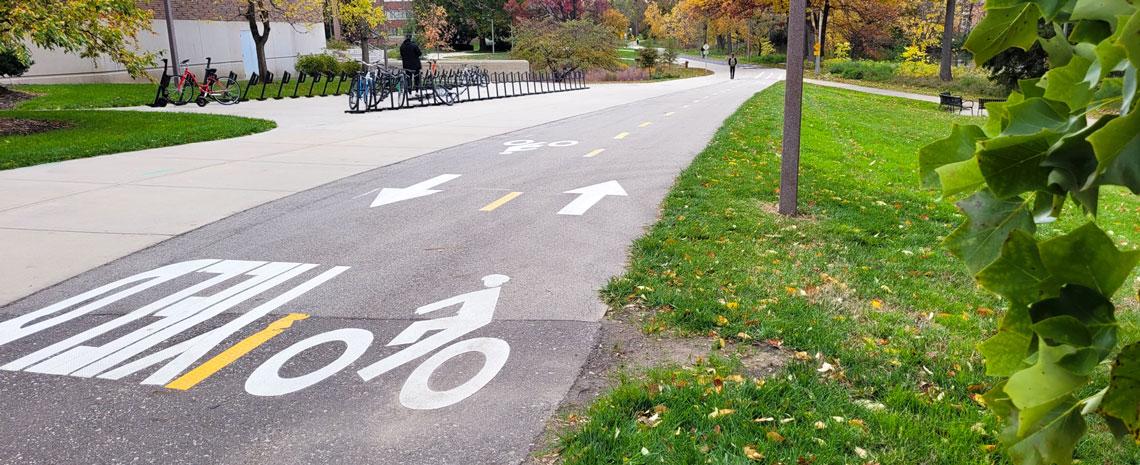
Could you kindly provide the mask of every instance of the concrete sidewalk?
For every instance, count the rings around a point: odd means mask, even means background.
[[[1,305],[128,254],[247,209],[342,178],[452,146],[532,126],[676,92],[705,86],[726,80],[724,73],[705,77],[649,84],[598,84],[587,90],[467,103],[449,107],[434,107],[364,114],[346,114],[347,99],[334,97],[245,103],[230,107],[211,105],[203,110],[193,106],[146,110],[204,112],[273,119],[279,128],[252,136],[66,161],[0,172],[0,251]]]

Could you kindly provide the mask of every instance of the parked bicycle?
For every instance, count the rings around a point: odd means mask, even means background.
[[[462,64],[458,71],[457,79],[461,85],[470,86],[476,86],[487,87],[490,82],[490,78],[488,72],[483,68],[466,64]]]
[[[176,105],[183,105],[190,102],[192,98],[198,106],[203,107],[211,100],[224,105],[234,104],[238,102],[241,96],[240,85],[236,80],[229,77],[218,77],[216,68],[210,68],[211,58],[207,57],[204,80],[200,82],[197,77],[187,66],[189,59],[182,61],[183,73],[173,78],[166,89],[166,100]]]
[[[350,89],[348,94],[350,111],[356,112],[364,110],[376,109],[382,102],[392,96],[402,96],[407,86],[407,81],[403,72],[383,66],[380,61],[370,63],[357,59],[364,69],[356,74],[350,84]]]

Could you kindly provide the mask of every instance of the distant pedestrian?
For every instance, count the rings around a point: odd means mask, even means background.
[[[420,76],[422,68],[422,61],[421,63],[422,52],[418,45],[414,42],[411,34],[406,34],[404,42],[400,45],[400,51],[403,68],[405,72],[413,81],[413,85],[418,87],[420,84]]]
[[[734,54],[730,54],[728,61],[728,65],[730,69],[730,79],[734,79],[735,75],[736,68],[738,63],[738,61]]]

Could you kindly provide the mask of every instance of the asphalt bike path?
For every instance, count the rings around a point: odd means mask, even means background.
[[[0,435],[0,463],[203,463],[506,464],[523,462],[589,354],[605,309],[596,291],[624,268],[629,244],[655,221],[660,203],[675,178],[740,104],[776,79],[740,79],[683,91],[469,143],[349,177],[242,212],[82,274],[0,309]]]

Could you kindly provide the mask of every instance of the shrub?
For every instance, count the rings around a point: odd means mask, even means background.
[[[349,42],[333,38],[326,41],[326,49],[330,50],[339,51],[346,51],[352,46]]]
[[[836,44],[834,48],[832,56],[837,59],[849,59],[852,47],[850,42],[844,41]]]
[[[29,69],[33,62],[27,54],[19,50],[15,50],[0,48],[0,77],[17,77],[22,75]]]
[[[353,61],[344,61],[342,62],[338,62],[336,68],[334,72],[338,74],[343,74],[352,75],[361,70],[361,66],[360,63]]]
[[[757,62],[764,64],[781,64],[786,63],[787,59],[785,54],[773,53],[774,54],[762,55],[757,58]]]
[[[839,76],[845,79],[874,81],[881,82],[890,80],[895,74],[897,64],[886,62],[866,61],[828,60],[826,71],[831,74]]]
[[[925,78],[926,77],[935,77],[939,76],[940,70],[940,66],[936,64],[917,61],[909,61],[898,64],[897,73],[900,76]]]
[[[641,81],[649,80],[651,76],[648,70],[634,67],[630,67],[619,71],[613,71],[601,69],[592,69],[586,72],[586,80],[590,82],[618,82]]]
[[[663,62],[670,64],[675,63],[678,57],[678,53],[677,49],[672,47],[667,47],[664,51],[661,57]]]
[[[513,58],[527,60],[535,70],[545,69],[558,74],[576,70],[598,68],[613,70],[621,69],[622,64],[617,51],[618,42],[610,30],[586,20],[561,21],[520,21],[514,28],[511,54]]]
[[[656,48],[647,47],[638,50],[638,54],[636,60],[639,67],[644,68],[651,68],[656,65],[659,58],[659,54]]]
[[[312,55],[305,55],[298,57],[295,67],[298,73],[309,74],[319,73],[324,74],[332,73],[338,71],[338,62],[334,56],[327,54],[314,54]]]

